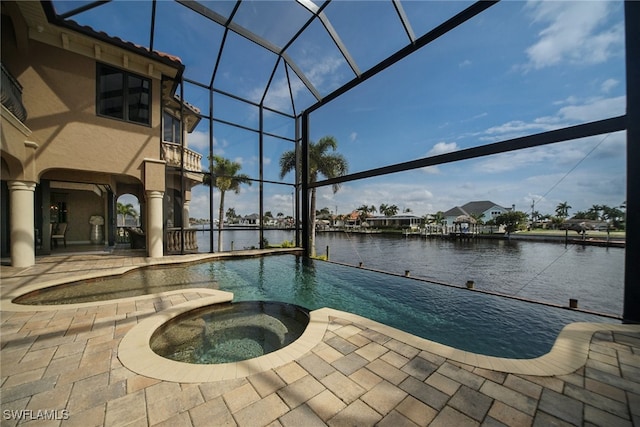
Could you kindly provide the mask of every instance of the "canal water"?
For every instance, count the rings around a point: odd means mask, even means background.
[[[624,267],[624,249],[554,243],[479,239],[463,241],[429,239],[413,236],[327,232],[317,234],[316,245],[318,255],[324,255],[329,246],[329,260],[357,266],[361,263],[364,267],[402,274],[408,271],[411,276],[461,286],[472,279],[476,288],[560,305],[569,306],[569,299],[577,299],[579,308],[621,316],[623,307]],[[254,247],[259,247],[258,232],[254,230],[227,230],[224,235],[223,249],[230,250],[232,243],[235,250]],[[270,244],[279,244],[286,240],[291,241],[295,239],[293,231],[265,230],[265,237]],[[209,232],[198,232],[199,252],[209,252]],[[217,250],[217,233],[214,233],[214,246]]]

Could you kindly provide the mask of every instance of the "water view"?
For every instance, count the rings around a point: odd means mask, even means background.
[[[329,245],[330,260],[357,266],[361,261],[365,267],[403,274],[408,269],[411,276],[425,278],[456,285],[464,285],[467,280],[474,280],[476,288],[567,306],[570,298],[577,299],[580,308],[621,316],[623,305],[624,271],[624,249],[552,243],[477,239],[470,241],[455,241],[376,234],[332,233],[318,233],[316,247],[319,255],[324,253]],[[254,230],[227,230],[224,235],[224,249],[229,250],[232,242],[235,250],[258,246],[258,232]],[[286,240],[294,240],[294,232],[278,230],[265,230],[265,238],[272,244],[279,244]],[[198,232],[199,252],[209,252],[209,232]]]

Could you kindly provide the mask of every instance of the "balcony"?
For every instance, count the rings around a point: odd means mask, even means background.
[[[167,142],[162,142],[162,158],[167,162],[167,166],[179,168],[181,167],[181,162],[182,158],[181,151],[181,145]],[[184,147],[184,169],[189,172],[202,172],[201,161],[203,155]]]
[[[0,89],[1,87],[1,103],[17,118],[23,123],[24,123],[27,117],[27,112],[22,102],[22,87],[18,82],[8,71],[2,63],[1,68],[2,72]]]

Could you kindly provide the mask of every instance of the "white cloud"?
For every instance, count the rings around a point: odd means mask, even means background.
[[[466,67],[471,65],[472,63],[469,59],[465,59],[465,60],[459,63],[459,67],[461,68]]]
[[[601,91],[604,93],[608,93],[619,84],[619,81],[615,79],[607,79],[602,83],[601,87]]]
[[[189,148],[195,151],[202,153],[207,153],[209,150],[209,134],[201,131],[196,130],[188,135],[187,139]],[[214,136],[214,146],[216,146],[216,141]]]
[[[449,143],[442,141],[435,144],[427,154],[427,156],[433,156],[453,152],[459,150],[459,148],[456,142],[451,142]]]
[[[621,96],[612,98],[596,98],[588,101],[581,105],[572,105],[561,108],[558,113],[561,119],[568,122],[586,122],[625,114],[626,102],[626,96]]]
[[[577,64],[594,64],[603,62],[616,53],[623,46],[624,35],[622,23],[606,26],[609,13],[616,4],[605,1],[584,1],[580,2],[566,1],[530,1],[527,6],[531,13],[534,23],[545,26],[538,34],[538,41],[526,50],[529,60],[524,69],[539,69],[560,64],[566,62]]]
[[[344,61],[340,57],[334,56],[327,56],[323,58],[314,58],[308,61],[303,64],[299,64],[308,80],[319,90],[326,84],[332,88],[336,85],[335,81],[338,70]],[[296,100],[299,93],[307,89],[300,79],[295,78],[291,78],[291,89],[287,80],[284,76],[273,81],[266,96],[265,102],[269,107],[285,111],[291,111],[291,95]],[[264,91],[264,87],[260,86],[249,91],[248,97],[251,99],[260,98]],[[290,75],[296,75],[291,72]]]
[[[564,100],[555,102],[556,105],[564,105],[552,116],[545,116],[537,118],[531,121],[513,120],[499,125],[493,126],[478,134],[480,141],[487,142],[499,141],[556,129],[578,123],[582,123],[625,114],[626,96],[605,98],[599,97],[583,100],[571,96]]]
[[[357,132],[351,132],[351,135],[350,133],[349,138],[351,142],[355,142],[356,141],[358,136]]]

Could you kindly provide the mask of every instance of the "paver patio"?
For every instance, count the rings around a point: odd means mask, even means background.
[[[191,289],[176,294],[141,297],[131,301],[40,311],[28,307],[19,311],[3,310],[1,321],[1,380],[2,425],[91,425],[244,426],[344,426],[351,425],[412,426],[587,425],[620,426],[640,425],[640,325],[629,326],[624,330],[602,330],[591,334],[585,362],[572,371],[555,375],[514,373],[517,362],[490,369],[482,356],[465,358],[478,363],[465,363],[438,350],[427,351],[420,340],[348,313],[330,312],[323,337],[310,351],[290,362],[246,377],[200,383],[167,381],[132,372],[119,358],[119,345],[123,337],[138,324],[158,312],[206,296]],[[38,259],[36,266],[26,269],[2,268],[2,296],[20,288],[99,271],[111,271],[129,265],[147,265],[155,261],[129,253],[105,255],[71,255]],[[186,256],[176,260],[195,259],[199,256]]]

